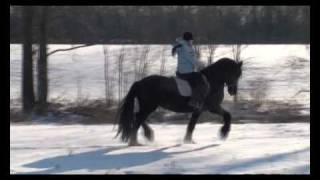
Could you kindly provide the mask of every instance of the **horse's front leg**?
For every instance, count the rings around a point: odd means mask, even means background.
[[[192,116],[188,124],[187,129],[187,130],[184,140],[185,143],[194,143],[194,141],[192,139],[192,134],[196,124],[201,113],[202,112],[197,111],[195,112],[194,113],[193,111]]]
[[[222,139],[226,139],[228,135],[231,128],[231,114],[220,106],[213,108],[210,110],[208,110],[212,113],[218,114],[222,116],[223,118],[224,124],[221,129],[220,132],[220,136]]]

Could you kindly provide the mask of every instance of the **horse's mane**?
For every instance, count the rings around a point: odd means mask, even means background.
[[[212,76],[214,72],[215,73],[218,73],[223,70],[224,71],[228,69],[228,68],[233,66],[237,63],[235,61],[229,58],[223,58],[221,59],[220,59],[214,63],[208,66],[202,70],[201,69],[201,73],[202,73],[208,76]]]

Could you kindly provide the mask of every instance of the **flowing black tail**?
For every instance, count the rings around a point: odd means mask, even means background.
[[[117,117],[116,115],[116,119],[118,122],[118,130],[116,136],[117,137],[120,133],[121,135],[121,140],[124,142],[128,142],[129,138],[134,126],[135,117],[134,116],[134,99],[136,96],[137,86],[138,88],[137,82],[135,82],[130,89],[127,95],[122,102],[118,110]]]

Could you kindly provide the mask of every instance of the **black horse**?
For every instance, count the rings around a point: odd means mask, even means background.
[[[190,97],[182,96],[179,93],[174,79],[172,78],[156,75],[152,75],[134,83],[120,106],[116,120],[118,120],[118,131],[116,136],[121,135],[121,141],[130,143],[128,145],[139,145],[137,138],[137,133],[141,124],[144,131],[144,135],[148,140],[153,141],[153,131],[146,122],[147,117],[159,106],[172,111],[179,112],[183,112],[187,113],[192,112],[192,115],[187,127],[187,131],[184,140],[187,143],[193,142],[192,139],[192,134],[196,123],[200,115],[203,111],[207,111],[223,116],[224,124],[221,129],[220,134],[222,138],[226,138],[230,130],[231,122],[231,114],[221,107],[224,96],[224,85],[227,84],[229,95],[236,95],[238,82],[242,72],[242,62],[237,62],[228,58],[223,58],[200,71],[207,79],[210,86],[208,94],[206,97],[203,108],[201,110],[197,110],[188,104]],[[134,111],[135,98],[137,98],[139,106],[137,112]]]

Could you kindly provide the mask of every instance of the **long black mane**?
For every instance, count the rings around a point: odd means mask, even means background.
[[[201,73],[205,74],[208,79],[216,78],[218,76],[216,75],[220,75],[218,77],[222,78],[226,78],[224,76],[227,74],[233,73],[236,70],[237,66],[237,62],[229,58],[223,58],[219,60],[200,71]]]
[[[230,76],[233,76],[240,77],[242,73],[240,68],[239,67],[239,63],[229,58],[223,58],[208,66],[202,70],[200,72],[205,75],[209,82],[211,87],[211,92],[209,93],[214,93],[217,91],[221,90],[221,88],[223,88],[225,83]]]

